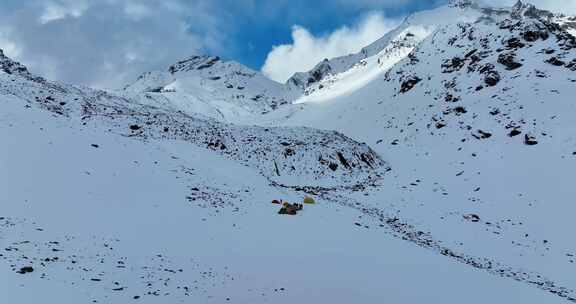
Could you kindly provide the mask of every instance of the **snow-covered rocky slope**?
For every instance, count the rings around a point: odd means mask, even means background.
[[[271,124],[300,125],[336,130],[370,145],[387,160],[393,169],[386,182],[365,197],[357,197],[362,203],[394,213],[434,236],[458,253],[455,260],[461,252],[485,257],[524,269],[531,269],[571,287],[576,286],[574,278],[576,243],[570,233],[574,228],[573,216],[576,208],[571,200],[576,193],[571,185],[571,177],[576,170],[576,139],[574,135],[576,108],[573,97],[576,93],[576,40],[566,26],[557,22],[560,17],[520,2],[512,8],[484,8],[467,0],[436,11],[450,10],[477,17],[468,21],[440,25],[423,38],[410,54],[360,89],[355,88],[335,98],[313,99],[317,92],[308,95],[310,101],[271,114],[268,120]],[[556,293],[574,302],[574,291]],[[546,285],[530,279],[519,279],[544,289]],[[517,275],[494,272],[518,280]]]
[[[314,302],[349,303],[353,302],[378,303],[383,299],[404,303],[440,302],[455,303],[564,303],[536,289],[510,280],[498,280],[486,273],[476,271],[389,235],[386,228],[360,227],[354,224],[363,220],[363,213],[351,208],[337,207],[319,198],[316,206],[308,206],[296,217],[279,216],[277,205],[269,204],[272,197],[299,202],[303,194],[270,184],[269,180],[254,170],[212,151],[178,140],[142,140],[108,132],[106,125],[78,128],[77,122],[27,104],[18,98],[2,95],[0,99],[0,137],[2,144],[0,157],[0,303],[20,304],[49,302],[70,303],[303,303]]]
[[[367,146],[356,142],[333,131],[322,131],[301,127],[294,128],[278,127],[238,126],[207,118],[203,115],[189,114],[140,103],[138,98],[132,99],[106,92],[50,82],[38,77],[34,78],[22,67],[3,56],[5,66],[15,66],[21,73],[1,73],[0,78],[0,92],[5,95],[15,96],[23,100],[30,107],[38,107],[74,120],[82,127],[98,126],[105,125],[109,132],[142,139],[181,140],[209,149],[255,169],[275,183],[293,186],[314,186],[333,187],[338,186],[353,187],[381,177],[385,173],[386,163]]]
[[[51,82],[31,74],[21,65],[1,55],[0,92],[0,139],[3,147],[0,151],[0,301],[8,303],[37,303],[41,301],[58,301],[66,303],[179,303],[185,301],[208,303],[270,303],[319,302],[348,303],[352,301],[377,302],[385,295],[386,299],[416,303],[432,298],[441,301],[456,302],[468,299],[470,294],[482,292],[468,302],[545,300],[550,297],[523,284],[494,281],[491,275],[480,273],[399,239],[404,229],[395,232],[383,227],[362,225],[365,210],[338,204],[352,201],[320,199],[323,192],[335,195],[366,191],[380,181],[387,168],[383,160],[368,148],[336,133],[303,128],[238,127],[141,104],[135,100],[100,91]],[[308,206],[297,218],[277,215],[278,207],[269,203],[274,197],[290,201],[300,201],[305,192],[318,192],[318,205]],[[274,159],[279,167],[266,168],[265,163]],[[437,275],[445,272],[452,274],[439,282]],[[288,168],[292,162],[297,170]]]
[[[287,87],[298,88],[304,91],[304,97],[299,102],[319,101],[326,100],[360,89],[371,81],[385,73],[388,69],[407,56],[418,44],[438,27],[459,22],[470,22],[480,17],[478,6],[471,2],[457,1],[448,6],[443,6],[433,10],[416,13],[407,17],[401,25],[373,43],[365,47],[358,53],[330,59],[326,59],[310,71],[303,73],[297,73],[287,81]]]
[[[6,147],[0,153],[0,300],[9,303],[36,303],[45,299],[84,303],[177,303],[187,301],[206,303],[292,303],[296,302],[365,303],[393,302],[404,303],[553,303],[576,302],[576,244],[570,232],[574,230],[571,178],[576,169],[575,106],[571,97],[576,91],[576,45],[570,16],[555,15],[521,3],[512,8],[484,8],[469,0],[457,0],[447,6],[410,16],[400,27],[357,54],[323,62],[309,73],[295,75],[284,87],[237,64],[214,57],[194,56],[161,72],[147,73],[120,92],[107,92],[52,82],[29,73],[25,67],[0,54],[0,142]],[[273,198],[299,202],[305,194],[314,196],[319,204],[308,206],[294,218],[277,215],[278,206],[269,203]]]

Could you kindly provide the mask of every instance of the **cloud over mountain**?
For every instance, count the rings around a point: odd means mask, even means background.
[[[8,55],[14,57],[30,67],[32,71],[50,78],[100,87],[119,87],[146,70],[169,64],[180,58],[190,55],[207,46],[217,46],[220,42],[220,32],[216,23],[211,18],[210,7],[200,4],[189,4],[185,6],[179,0],[127,1],[107,0],[103,1],[81,0],[83,1],[56,0],[52,1],[8,2],[2,4],[7,10],[0,10],[0,48],[4,49]],[[192,25],[189,20],[195,21]]]
[[[382,13],[374,12],[368,15],[357,24],[351,27],[345,26],[338,29],[328,34],[320,36],[314,36],[308,29],[297,25],[292,28],[292,43],[274,46],[272,50],[268,55],[265,63],[262,69],[267,76],[279,82],[284,82],[295,73],[310,70],[319,62],[325,58],[331,58],[357,52],[363,47],[378,39],[396,25],[396,21],[385,19]]]

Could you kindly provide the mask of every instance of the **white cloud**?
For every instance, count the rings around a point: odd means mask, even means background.
[[[12,30],[7,27],[5,28],[0,28],[0,49],[3,50],[4,54],[9,57],[12,58],[17,59],[21,56],[22,50],[11,37],[12,33]]]
[[[84,12],[88,7],[88,3],[83,0],[62,0],[58,1],[46,1],[43,5],[43,11],[38,21],[42,24],[47,24],[47,23],[67,18],[68,17],[78,18],[82,16]]]
[[[217,52],[222,44],[224,30],[215,23],[211,6],[193,5],[183,0],[15,0],[2,0],[0,6],[0,47],[10,57],[16,59],[28,67],[31,72],[54,80],[97,87],[120,88],[132,81],[140,74],[147,71],[161,69],[185,57],[202,52],[208,46]]]
[[[152,13],[152,9],[142,3],[136,2],[127,2],[125,5],[124,10],[125,14],[130,18],[134,20],[140,20],[151,15]]]
[[[274,46],[272,50],[268,55],[262,70],[265,75],[278,82],[284,82],[290,78],[294,73],[299,72],[308,71],[325,58],[332,58],[360,51],[364,47],[380,38],[395,26],[396,22],[386,20],[381,13],[371,13],[364,18],[360,23],[351,28],[346,26],[342,27],[327,35],[316,37],[305,28],[300,26],[294,26],[292,30],[292,44]]]
[[[387,7],[400,7],[405,5],[411,2],[415,2],[412,0],[335,0],[342,5],[364,8]]]

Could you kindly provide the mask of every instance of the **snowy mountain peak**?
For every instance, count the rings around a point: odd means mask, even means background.
[[[521,0],[517,0],[517,1],[512,7],[514,11],[530,10],[535,9],[535,6],[529,3],[526,3]]]
[[[450,7],[465,8],[474,7],[478,7],[478,4],[476,0],[450,0],[449,4],[447,5]]]
[[[519,0],[513,7],[488,7],[480,4],[475,0],[452,0],[446,5],[432,10],[419,12],[407,17],[401,25],[370,45],[363,48],[357,53],[330,59],[326,59],[307,72],[297,73],[287,81],[287,85],[304,91],[304,97],[300,98],[298,102],[316,101],[329,99],[337,95],[348,94],[355,90],[359,89],[371,79],[381,74],[406,57],[423,41],[450,26],[460,23],[473,26],[478,21],[498,24],[502,27],[524,27],[527,35],[542,33],[549,31],[559,26],[572,35],[576,35],[576,18],[557,15],[545,10],[538,9],[533,5]],[[515,22],[523,23],[514,25]]]
[[[199,56],[195,55],[197,56],[192,56],[184,60],[180,61],[173,65],[168,68],[169,72],[173,74],[179,72],[186,72],[194,70],[201,70],[209,68],[220,61],[222,59],[217,56],[213,56],[203,55]]]
[[[4,72],[8,74],[16,74],[18,75],[31,77],[33,75],[31,75],[26,67],[18,62],[15,61],[6,56],[5,55],[2,49],[0,49],[0,69]]]
[[[237,62],[224,60],[217,56],[199,55],[194,55],[169,66],[166,70],[148,72],[138,77],[136,81],[125,87],[123,91],[131,98],[139,98],[155,106],[167,107],[183,111],[187,113],[202,114],[215,119],[230,121],[254,114],[259,114],[271,111],[282,105],[290,103],[299,92],[288,88],[267,78],[259,72],[253,70]]]
[[[332,73],[332,67],[328,59],[324,59],[321,63],[317,64],[310,72],[303,72],[297,73],[293,76],[287,81],[287,85],[296,87],[301,89],[305,89],[309,86],[320,81],[328,74]]]
[[[518,0],[511,10],[511,16],[514,18],[520,18],[525,17],[532,18],[547,17],[549,18],[555,16],[551,12],[543,10],[538,9],[535,5]]]
[[[45,79],[39,76],[30,73],[27,67],[19,62],[12,59],[5,55],[2,49],[0,49],[0,71],[5,73],[11,75],[19,76],[31,81],[39,83],[46,83]]]
[[[418,44],[429,36],[438,28],[446,24],[462,22],[473,22],[477,20],[483,15],[476,1],[472,0],[453,0],[448,5],[427,11],[418,12],[409,16],[398,27],[371,44],[363,48],[357,53],[325,60],[308,72],[298,73],[288,80],[287,85],[303,90],[306,96],[328,87],[335,87],[326,83],[335,84],[343,78],[353,79],[354,84],[350,86],[346,85],[340,85],[339,94],[346,94],[353,90],[361,88],[366,82],[383,73],[392,66],[407,56]],[[305,99],[326,99],[313,97]],[[363,79],[357,81],[359,77]]]

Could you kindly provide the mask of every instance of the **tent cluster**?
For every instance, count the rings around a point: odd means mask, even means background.
[[[294,203],[284,202],[281,200],[273,200],[272,203],[282,205],[281,209],[278,212],[278,214],[292,215],[296,215],[299,211],[303,210],[304,204],[314,204],[316,203],[314,199],[312,197],[306,196],[303,201],[303,204],[299,203]]]

